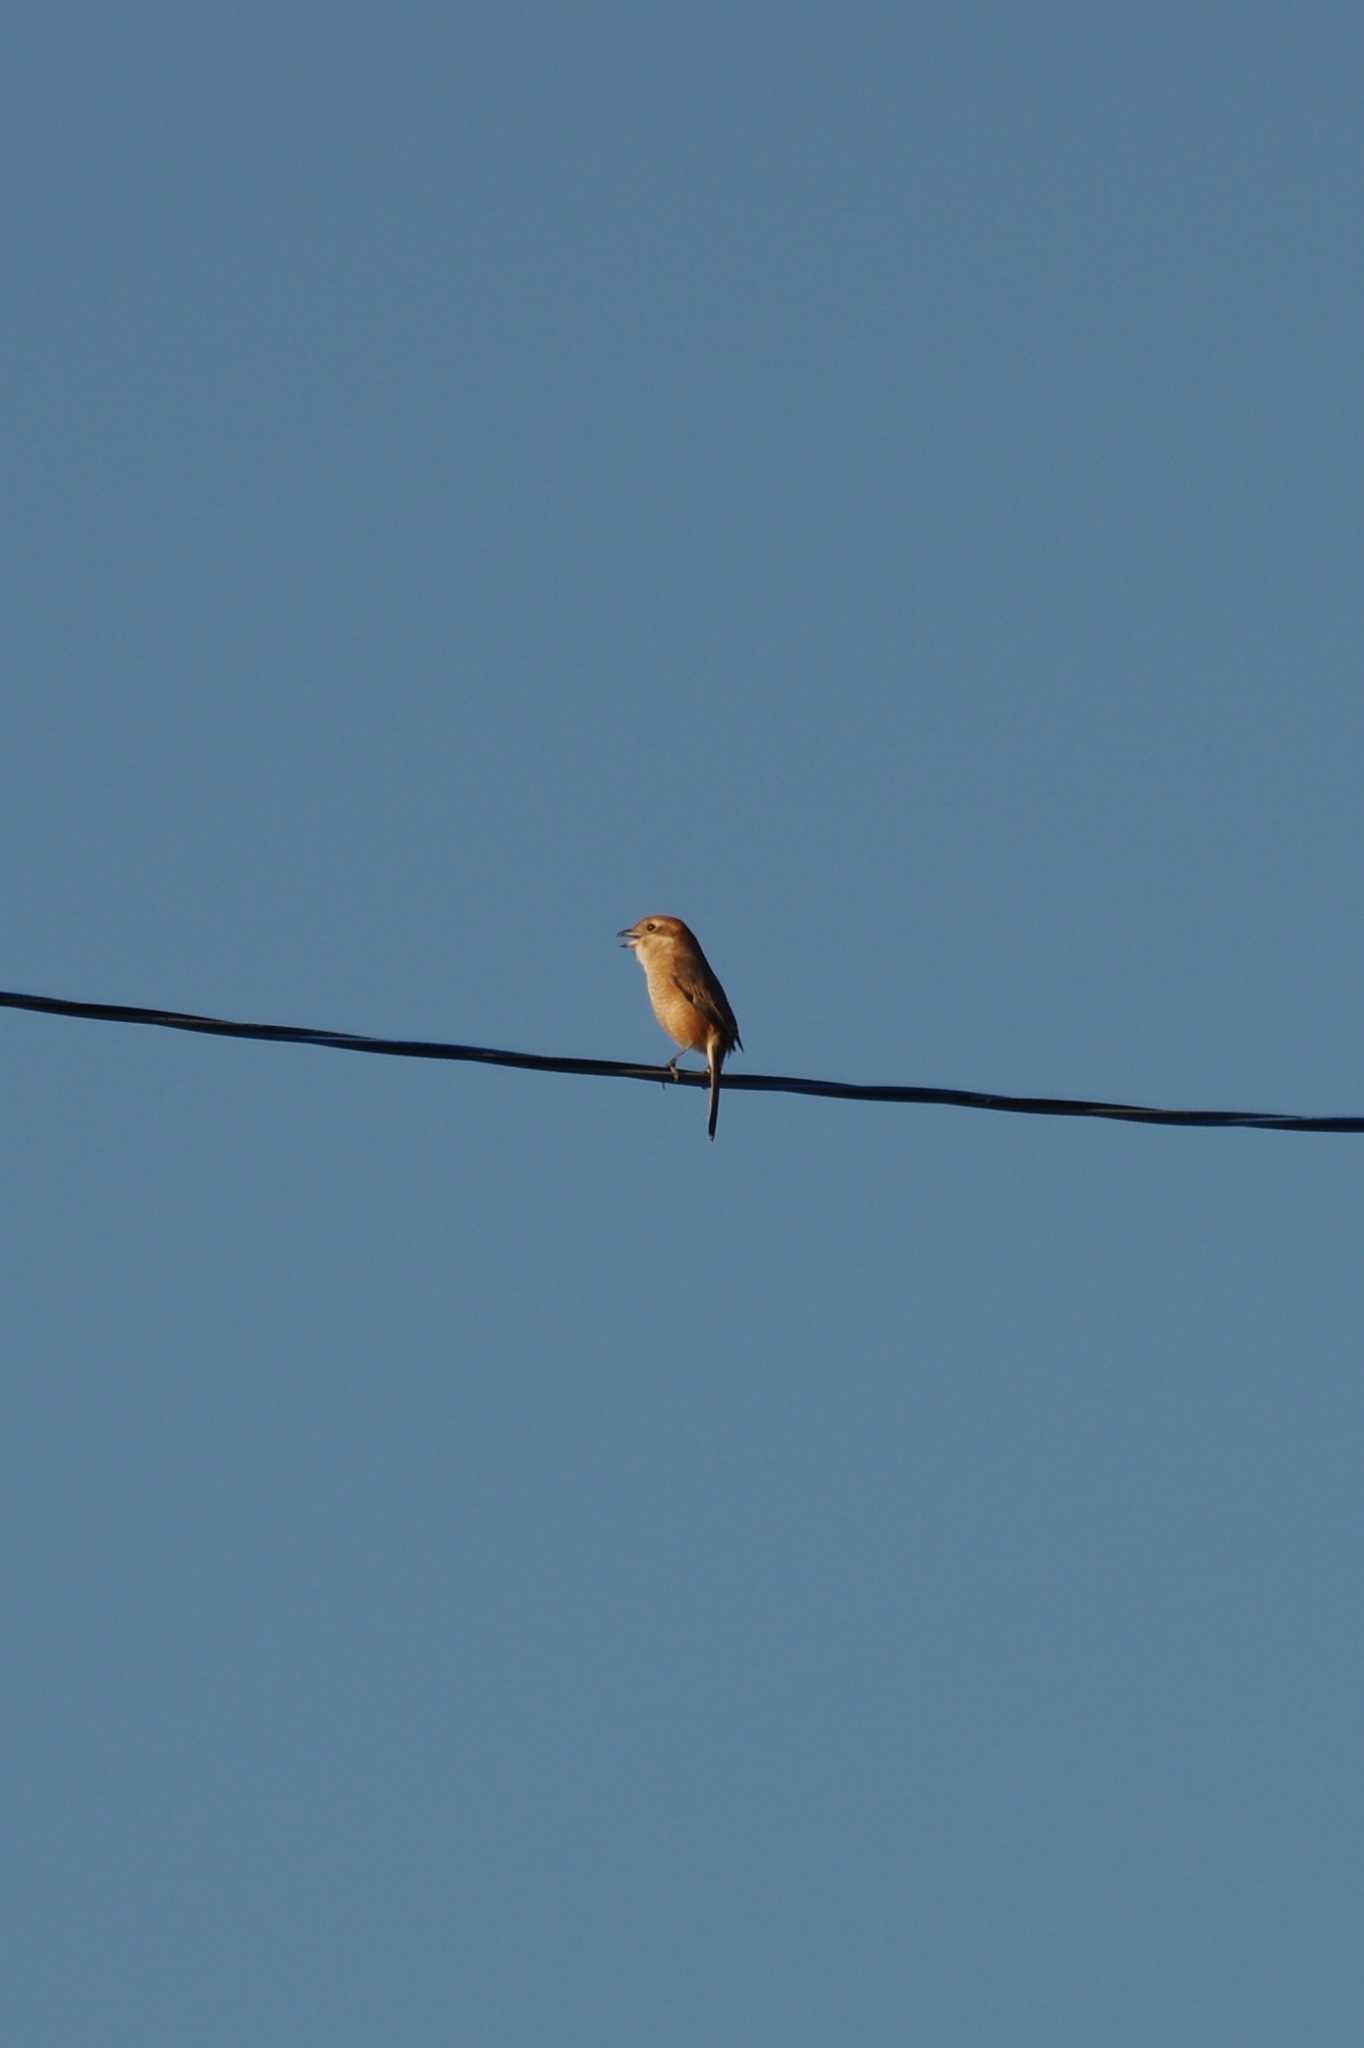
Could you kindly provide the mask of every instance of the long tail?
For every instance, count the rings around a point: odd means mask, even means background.
[[[718,1113],[721,1073],[724,1054],[717,1047],[710,1050],[708,1062],[710,1073],[708,1136],[712,1142],[715,1138]]]

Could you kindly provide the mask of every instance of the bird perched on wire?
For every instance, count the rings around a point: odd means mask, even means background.
[[[722,1063],[728,1054],[742,1047],[737,1022],[724,991],[693,933],[683,921],[669,915],[644,917],[618,934],[623,944],[634,952],[645,974],[648,994],[657,1022],[682,1052],[695,1051],[705,1055],[710,1078],[708,1136],[715,1138]],[[669,1071],[678,1074],[677,1055],[669,1063]]]

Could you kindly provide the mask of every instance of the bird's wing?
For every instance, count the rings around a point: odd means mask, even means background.
[[[723,991],[714,979],[684,965],[673,973],[673,981],[699,1013],[724,1036],[725,1050],[742,1049],[737,1022]]]

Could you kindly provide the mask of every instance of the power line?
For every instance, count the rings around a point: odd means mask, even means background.
[[[670,1083],[674,1078],[666,1068],[555,1055],[542,1055],[434,1041],[395,1039],[301,1027],[233,1021],[179,1012],[0,991],[0,1007],[114,1023],[152,1026],[213,1036],[323,1047],[358,1053],[499,1065],[526,1070]],[[1364,1116],[1308,1116],[1270,1112],[1170,1109],[1065,1098],[1019,1096],[959,1089],[852,1083],[774,1075],[725,1073],[724,1091],[790,1093],[856,1101],[949,1106],[1018,1114],[1097,1118],[1175,1127],[1244,1128],[1319,1133],[1364,1133]],[[682,1071],[675,1077],[681,1085],[706,1087],[706,1074]]]

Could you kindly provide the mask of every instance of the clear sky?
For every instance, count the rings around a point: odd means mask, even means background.
[[[692,922],[729,990],[752,1071],[1302,1112],[1363,1111],[1364,610],[1364,31],[1357,7],[803,6],[32,9],[7,32],[2,983],[11,989],[610,1059],[667,1058],[617,927],[654,910]],[[696,1092],[252,1045],[4,1012],[5,2039],[28,2048],[367,2048],[374,2042],[576,2045],[1343,2043],[1364,2027],[1361,1138],[1174,1131],[732,1094],[711,1148]]]

